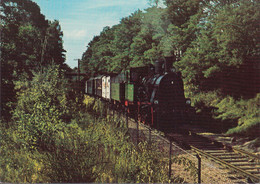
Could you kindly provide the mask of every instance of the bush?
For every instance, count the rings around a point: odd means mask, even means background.
[[[97,175],[95,182],[111,182],[144,183],[148,182],[152,183],[157,182],[168,182],[167,167],[167,162],[164,158],[159,152],[157,148],[144,142],[139,143],[137,147],[129,140],[130,136],[127,129],[124,124],[120,123],[118,119],[114,121],[109,116],[106,120],[100,121],[96,125],[97,131],[100,130],[100,145],[104,151],[102,154],[102,159],[105,162],[101,165],[97,165],[93,168]]]
[[[169,162],[158,152],[156,147],[143,142],[136,146],[131,142],[129,133],[126,126],[119,117],[111,117],[108,113],[106,116],[106,106],[99,100],[94,100],[87,96],[84,101],[85,105],[81,104],[80,98],[74,98],[74,103],[68,96],[69,90],[65,87],[67,83],[54,65],[44,73],[35,74],[33,81],[17,83],[17,88],[19,92],[17,106],[14,112],[13,117],[14,122],[10,128],[2,127],[0,129],[1,156],[0,161],[0,180],[6,182],[143,182],[168,182],[167,163]],[[82,110],[89,109],[89,113]],[[76,111],[80,108],[82,111]]]
[[[18,136],[17,131],[10,128],[8,129],[1,126],[0,129],[0,142],[1,146],[0,153],[1,157],[0,158],[0,180],[5,182],[18,183],[22,183],[29,182],[33,183],[38,182],[36,183],[43,182],[50,182],[49,178],[41,174],[44,167],[44,165],[41,161],[42,156],[38,151],[31,152],[24,148],[23,144],[26,144],[25,140],[22,139]]]
[[[46,144],[50,143],[51,138],[56,132],[61,130],[65,124],[70,122],[72,118],[76,115],[80,108],[82,108],[82,104],[77,96],[69,88],[69,84],[63,73],[58,66],[54,65],[46,68],[44,72],[34,73],[34,76],[31,81],[21,81],[16,83],[16,88],[18,91],[18,100],[16,108],[13,114],[13,119],[16,125],[18,133],[26,142],[28,147],[32,149],[47,149]]]
[[[219,120],[226,123],[230,121],[235,122],[237,126],[229,129],[225,134],[231,135],[237,134],[249,137],[258,137],[259,133],[260,113],[259,105],[260,107],[260,94],[258,93],[255,98],[249,99],[235,99],[234,97],[228,96],[221,97],[217,91],[212,91],[214,92],[202,93],[195,95],[194,99],[196,108],[198,113],[202,116],[207,118],[208,122],[215,122],[212,120]]]
[[[12,182],[50,182],[52,178],[50,172],[50,159],[56,154],[55,150],[59,148],[57,139],[61,139],[61,136],[67,128],[67,123],[70,122],[73,116],[77,116],[78,109],[81,109],[80,97],[72,96],[70,92],[69,85],[62,72],[56,65],[46,68],[44,72],[34,73],[34,76],[31,81],[20,81],[16,82],[17,98],[18,99],[16,107],[13,113],[13,123],[10,123],[11,127],[9,129],[5,127],[1,127],[1,157],[0,163],[2,172],[0,173],[1,181]],[[74,139],[76,135],[72,134]]]
[[[82,130],[76,123],[72,123],[64,127],[62,131],[57,132],[53,138],[55,139],[52,145],[50,145],[52,151],[45,152],[42,154],[46,155],[44,162],[45,162],[46,172],[44,175],[48,176],[52,182],[94,182],[95,176],[92,171],[92,169],[95,165],[99,161],[98,156],[99,151],[98,148],[92,140],[91,134],[90,130]]]

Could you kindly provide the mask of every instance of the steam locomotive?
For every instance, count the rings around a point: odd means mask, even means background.
[[[175,128],[182,123],[188,122],[192,110],[191,105],[191,100],[185,98],[184,93],[183,81],[182,80],[181,73],[176,71],[175,67],[172,67],[175,57],[171,56],[172,57],[167,57],[156,60],[154,65],[150,65],[142,67],[130,68],[130,69],[118,74],[107,74],[91,78],[85,82],[85,93],[89,95],[97,97],[107,101],[116,106],[126,109],[129,114],[136,117],[140,121],[158,129],[165,130],[170,130]]]

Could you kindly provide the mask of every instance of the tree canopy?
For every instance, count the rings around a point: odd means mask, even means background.
[[[2,101],[1,110],[3,116],[8,118],[11,107],[11,103],[15,101],[14,81],[21,80],[22,78],[27,79],[31,79],[33,70],[40,70],[52,63],[58,64],[65,69],[65,58],[62,39],[63,34],[58,21],[50,21],[46,20],[44,15],[41,14],[39,6],[30,0],[1,0],[1,14],[0,12],[1,24],[0,26],[1,30],[1,58],[0,56],[1,64],[1,97]]]
[[[175,54],[177,59],[175,65],[182,73],[185,86],[186,96],[192,98],[195,105],[203,103],[204,105],[213,107],[219,109],[219,113],[223,113],[222,109],[217,102],[213,103],[202,98],[203,94],[207,95],[214,94],[218,102],[227,98],[233,98],[237,103],[244,99],[254,99],[260,91],[259,81],[260,77],[259,61],[260,45],[259,35],[260,33],[260,15],[259,11],[260,5],[259,1],[253,0],[232,0],[228,1],[216,0],[164,0],[165,8],[158,7],[158,1],[150,1],[153,6],[143,11],[138,11],[122,19],[120,23],[110,28],[106,27],[103,31],[90,42],[87,49],[83,54],[81,62],[82,70],[91,75],[96,75],[103,72],[119,72],[130,67],[146,65],[154,62],[154,60],[160,57]],[[245,116],[238,112],[238,117]]]

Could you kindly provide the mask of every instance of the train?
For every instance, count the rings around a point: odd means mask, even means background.
[[[151,64],[146,66],[131,68],[120,73],[116,74],[105,74],[90,78],[85,81],[85,94],[99,98],[109,103],[118,108],[125,109],[128,114],[134,116],[139,121],[161,130],[170,130],[175,129],[181,124],[190,122],[194,113],[194,110],[191,105],[191,101],[189,98],[185,98],[183,82],[181,72],[176,71],[175,67],[172,66],[175,60],[175,56],[170,56],[168,57],[160,58],[155,61],[154,65]]]

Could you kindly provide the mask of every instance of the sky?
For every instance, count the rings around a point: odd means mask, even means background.
[[[111,27],[119,23],[122,18],[130,15],[139,9],[143,10],[149,7],[149,0],[32,0],[40,6],[41,12],[48,20],[59,20],[60,25],[63,32],[63,46],[66,51],[66,63],[72,68],[77,67],[77,59],[81,59],[83,52],[86,51],[88,43],[92,40],[94,36],[99,35],[105,26]]]

